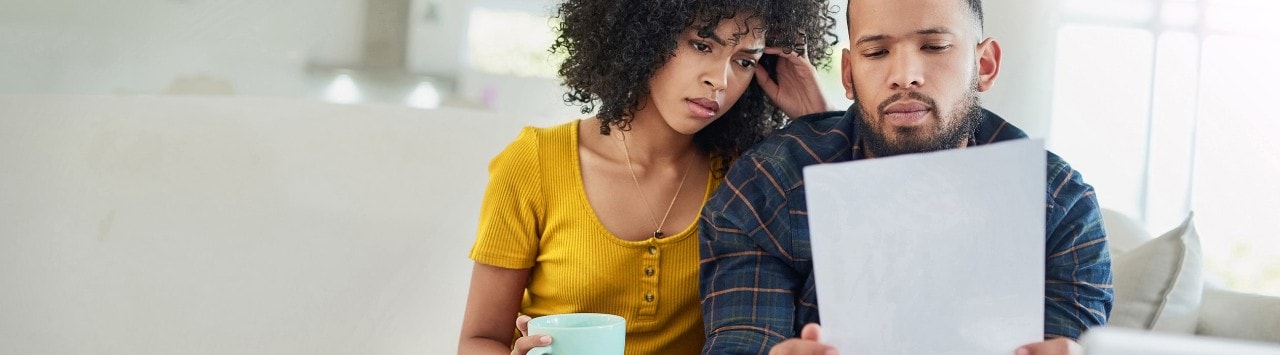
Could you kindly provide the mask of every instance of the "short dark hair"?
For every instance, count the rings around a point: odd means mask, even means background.
[[[982,30],[984,27],[984,13],[982,4],[982,0],[966,0],[970,10],[977,20],[979,25],[979,29]],[[845,17],[846,21],[849,21],[850,17],[849,3],[853,1],[851,0],[846,2],[846,12]]]
[[[763,24],[766,45],[798,50],[803,45],[811,62],[820,67],[826,66],[831,56],[829,48],[836,43],[834,9],[824,0],[699,0],[695,1],[621,0],[563,0],[556,10],[558,36],[550,51],[565,53],[566,57],[558,72],[567,91],[563,98],[567,104],[578,105],[584,115],[598,108],[596,116],[601,121],[601,134],[607,134],[613,128],[628,130],[632,114],[639,109],[643,98],[650,94],[650,78],[674,55],[680,34],[692,28],[703,38],[711,36],[719,23],[724,20],[743,21],[756,18]],[[766,96],[762,88],[753,81],[737,102],[721,117],[694,135],[695,146],[721,160],[735,157],[788,119]],[[734,40],[756,29],[748,29],[726,40]]]

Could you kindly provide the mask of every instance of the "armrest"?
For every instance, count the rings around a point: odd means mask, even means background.
[[[1197,334],[1238,339],[1280,343],[1280,297],[1244,293],[1211,288],[1205,288],[1200,310]]]

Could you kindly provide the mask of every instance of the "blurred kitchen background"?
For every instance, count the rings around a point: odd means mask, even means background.
[[[987,34],[1000,40],[1004,49],[1003,67],[995,89],[983,96],[985,105],[1014,122],[1073,163],[1098,190],[1103,205],[1134,217],[1156,234],[1170,229],[1194,209],[1208,265],[1217,281],[1235,289],[1280,295],[1280,147],[1280,120],[1272,103],[1280,94],[1280,26],[1274,26],[1280,3],[1274,0],[986,0]],[[585,115],[563,103],[555,72],[558,60],[546,51],[554,37],[550,0],[0,0],[0,94],[145,95],[224,95],[297,98],[347,104],[401,105],[427,109],[453,107],[502,112],[533,125],[546,125]],[[847,107],[837,75],[838,63],[823,71],[824,90],[834,109]]]

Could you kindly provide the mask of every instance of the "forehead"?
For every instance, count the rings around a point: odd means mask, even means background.
[[[947,28],[958,33],[970,33],[976,30],[976,19],[971,13],[965,0],[850,0],[848,15],[849,33],[851,38],[867,35],[895,35],[914,32],[922,29]]]
[[[753,16],[743,13],[739,13],[735,17],[722,19],[712,29],[715,36],[730,42],[738,42],[742,44],[754,44],[758,45],[764,42],[766,33],[763,20],[757,16]],[[706,22],[696,24],[689,29],[694,35],[698,35],[700,31],[706,27]]]

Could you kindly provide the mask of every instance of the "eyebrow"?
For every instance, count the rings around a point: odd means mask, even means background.
[[[710,38],[711,39],[722,46],[728,46],[727,42],[717,34],[713,31],[711,31],[709,39]]]
[[[914,32],[918,35],[937,35],[939,34],[954,35],[952,31],[945,27],[935,27],[933,28],[924,29]],[[855,45],[860,45],[867,42],[872,42],[884,40],[890,37],[887,35],[869,35],[860,37],[855,43]]]
[[[944,27],[936,27],[934,28],[924,29],[916,32],[916,34],[921,35],[928,35],[945,34],[951,35],[955,34],[949,29]]]
[[[871,35],[867,36],[863,36],[858,39],[855,43],[855,45],[860,45],[867,42],[871,42],[880,41],[888,38],[890,36],[884,35]]]
[[[708,37],[720,45],[726,47],[730,46],[726,41],[717,34],[713,32]],[[759,47],[757,48],[747,48],[740,50],[740,52],[753,55],[763,53],[765,48]]]

